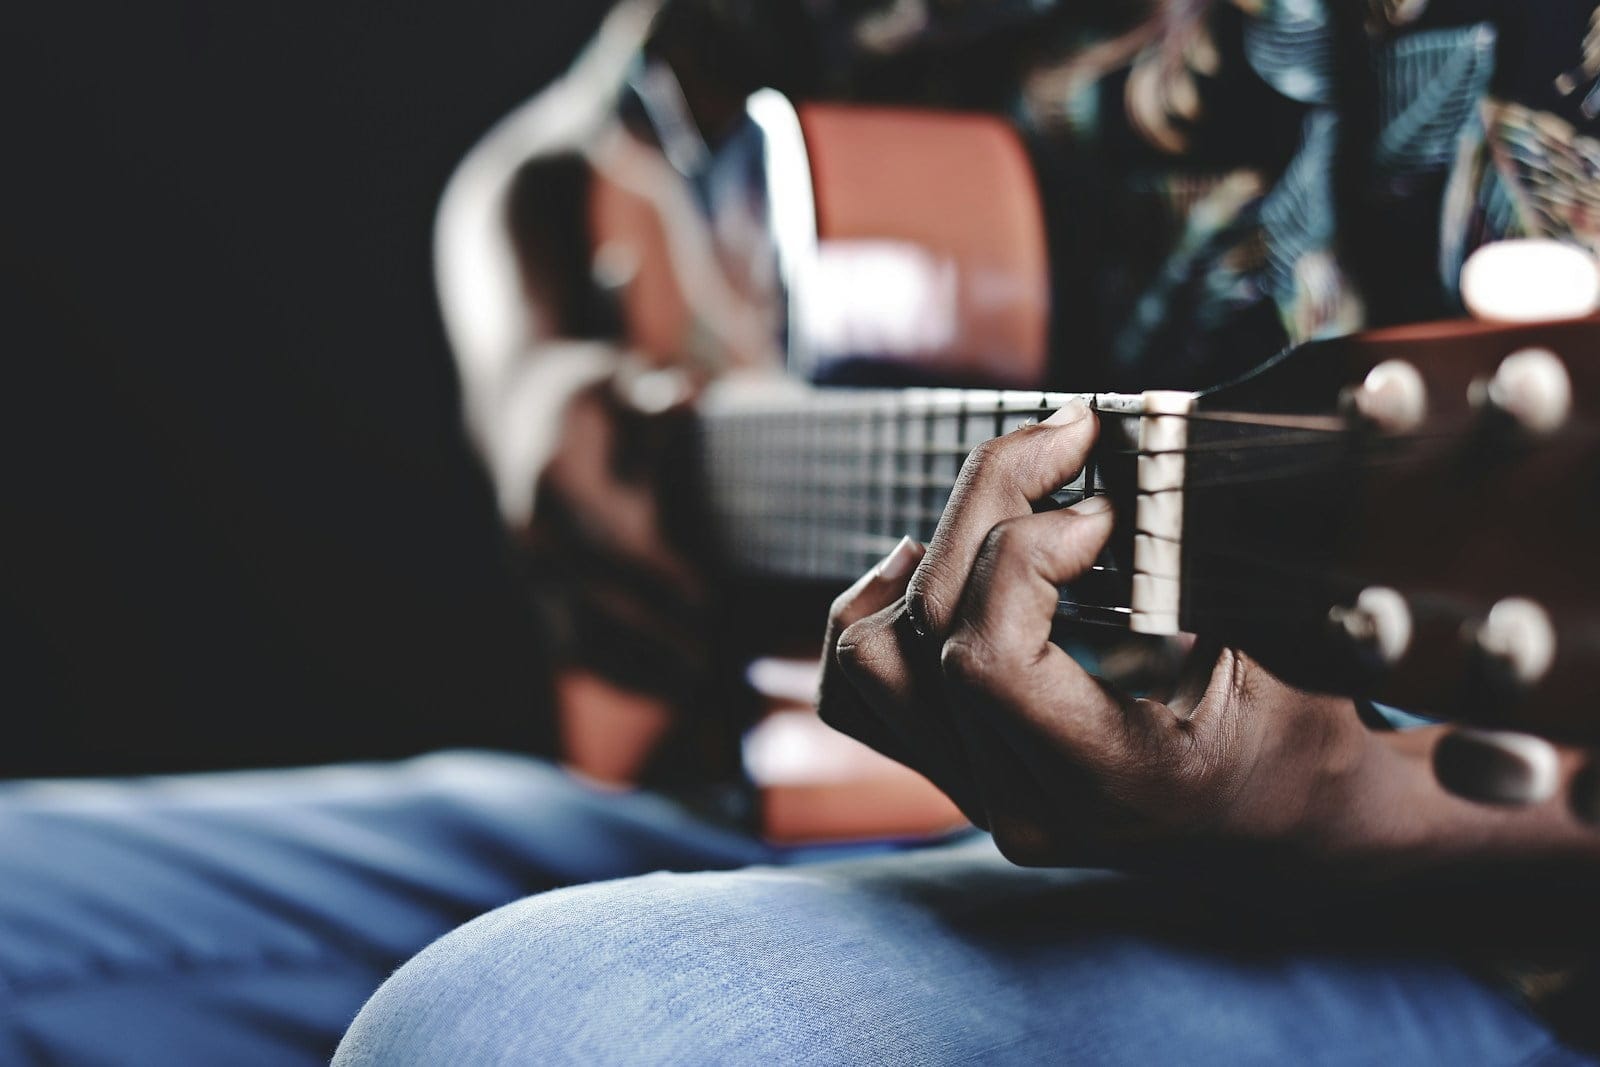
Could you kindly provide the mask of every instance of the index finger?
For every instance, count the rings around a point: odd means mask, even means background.
[[[941,667],[955,705],[975,711],[979,720],[1002,728],[1008,721],[1030,726],[1089,760],[1102,759],[1120,750],[1125,704],[1050,639],[1059,586],[1075,579],[1091,566],[1112,531],[1113,511],[1104,497],[1094,497],[1073,508],[1011,520],[995,527],[985,542],[962,601],[961,613],[941,651]]]
[[[968,457],[923,560],[907,588],[907,611],[914,628],[921,634],[942,639],[948,634],[961,594],[984,539],[994,526],[1006,519],[1031,514],[1032,504],[1067,484],[1082,470],[1098,432],[1098,421],[1086,402],[1075,399],[1040,423],[1024,427],[980,445]]]

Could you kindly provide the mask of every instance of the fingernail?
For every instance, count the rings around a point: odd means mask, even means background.
[[[1089,496],[1069,509],[1078,515],[1095,515],[1109,512],[1112,508],[1112,504],[1108,496],[1102,495]]]
[[[886,581],[895,582],[907,577],[915,567],[921,555],[921,545],[906,535],[876,567],[877,578]]]
[[[1553,796],[1559,784],[1559,759],[1554,748],[1542,739],[1520,734],[1479,730],[1459,729],[1442,738],[1434,750],[1433,763],[1436,778],[1446,790],[1460,796],[1485,803],[1516,806],[1540,803]]]
[[[1088,417],[1089,409],[1087,402],[1080,398],[1073,398],[1044,420],[1041,425],[1056,426],[1069,425]]]

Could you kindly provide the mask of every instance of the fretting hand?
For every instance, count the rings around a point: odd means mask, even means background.
[[[1096,419],[1079,405],[982,446],[970,459],[927,554],[908,541],[834,605],[831,658],[820,709],[826,721],[922,771],[952,797],[974,822],[991,830],[1005,855],[1023,864],[1125,864],[1170,859],[1191,845],[1311,842],[1333,833],[1367,752],[1368,736],[1350,701],[1291,690],[1238,651],[1196,650],[1177,696],[1167,703],[1129,697],[1093,678],[1049,639],[1060,589],[1092,566],[1113,529],[1109,502],[1097,497],[1064,511],[1033,514],[1028,504],[1070,480],[1082,466],[1096,434]]]
[[[1092,412],[1077,406],[982,446],[970,458],[929,548],[906,541],[834,604],[819,703],[824,720],[923,773],[942,789],[1018,863],[1242,872],[1275,868],[1369,880],[1491,854],[1502,845],[1523,855],[1594,855],[1568,818],[1547,808],[1511,813],[1483,810],[1443,793],[1427,762],[1436,730],[1405,736],[1378,734],[1363,726],[1351,700],[1293,690],[1239,650],[1196,647],[1171,700],[1130,697],[1090,675],[1050,640],[1059,591],[1091,567],[1112,531],[1112,513],[1102,498],[1061,511],[1034,514],[1029,504],[1071,480],[1083,464],[1098,429]]]

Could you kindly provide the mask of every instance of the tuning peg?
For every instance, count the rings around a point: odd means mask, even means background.
[[[1540,348],[1528,348],[1516,352],[1504,358],[1491,379],[1474,384],[1472,398],[1474,402],[1504,414],[1529,433],[1541,436],[1553,433],[1564,425],[1571,413],[1573,398],[1572,382],[1563,362],[1554,352]]]
[[[1427,387],[1421,374],[1413,364],[1402,360],[1387,360],[1373,367],[1362,382],[1347,393],[1346,402],[1359,416],[1383,432],[1404,433],[1419,426],[1427,414]]]
[[[1497,602],[1476,630],[1474,637],[1478,649],[1494,663],[1500,665],[1509,679],[1524,687],[1535,685],[1547,675],[1555,660],[1557,645],[1556,631],[1548,613],[1534,600],[1512,597]]]
[[[1382,664],[1391,665],[1399,662],[1410,647],[1413,631],[1412,615],[1403,595],[1391,588],[1374,586],[1363,590],[1358,596],[1353,606],[1337,606],[1330,613],[1330,620],[1352,640],[1370,651]]]
[[[1503,322],[1531,322],[1578,318],[1600,309],[1600,262],[1583,250],[1551,239],[1502,240],[1482,246],[1468,258],[1459,277],[1462,301],[1476,319]]]

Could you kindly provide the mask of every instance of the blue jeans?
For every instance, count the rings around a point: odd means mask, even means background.
[[[1181,891],[1103,873],[1014,869],[981,841],[912,854],[794,868],[647,877],[552,892],[494,911],[430,946],[386,982],[354,1022],[335,1059],[336,1066],[442,1064],[870,1064],[1078,1062],[1096,1064],[1570,1064],[1590,1061],[1560,1046],[1541,1025],[1495,988],[1438,956],[1286,945],[1240,946],[1234,932],[1185,929]]]
[[[164,778],[141,781],[0,784],[0,1064],[324,1064],[361,1004],[393,969],[437,937],[491,908],[548,888],[658,870],[729,868],[781,858],[754,840],[701,823],[660,798],[593,791],[537,760],[455,752],[389,765]]]
[[[856,862],[775,868],[802,858],[703,823],[656,797],[595,792],[535,760],[453,753],[398,764],[99,783],[25,783],[0,786],[0,1064],[323,1063],[358,1008],[400,963],[435,941],[381,988],[352,1030],[342,1053],[348,1062],[871,1060],[1070,1057],[1104,1062],[1246,1060],[1568,1062],[1544,1029],[1496,990],[1440,960],[1316,955],[1286,950],[1245,960],[1153,930],[1149,896],[1104,876],[1009,869],[983,844]],[[474,916],[540,890],[661,870],[726,870],[768,863],[737,874],[644,877],[531,896],[435,940]]]

